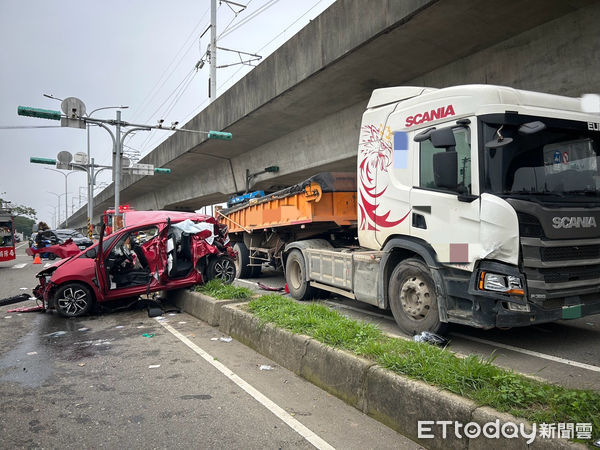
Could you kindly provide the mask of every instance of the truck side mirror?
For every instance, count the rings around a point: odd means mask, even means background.
[[[458,156],[456,151],[449,151],[447,152],[441,152],[433,154],[433,171],[435,186],[452,190],[456,190],[458,185]]]

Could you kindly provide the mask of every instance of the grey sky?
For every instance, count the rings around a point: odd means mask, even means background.
[[[44,92],[60,98],[77,97],[84,101],[89,112],[100,106],[129,105],[123,113],[124,120],[140,123],[154,123],[162,117],[169,124],[177,119],[182,125],[207,105],[208,65],[194,75],[193,67],[207,49],[209,33],[199,42],[199,35],[208,27],[210,0],[162,2],[156,0],[102,1],[16,1],[0,0],[0,38],[2,42],[0,80],[0,126],[54,126],[59,122],[17,116],[17,105],[59,110],[60,102],[43,97]],[[47,192],[64,193],[64,176],[28,162],[31,156],[55,158],[59,151],[86,152],[86,130],[62,128],[16,130],[0,129],[0,197],[35,208],[39,219],[51,222],[58,197]],[[266,6],[263,12],[223,37],[219,46],[267,56],[331,4],[335,0],[235,0],[249,6],[231,23],[231,29]],[[106,131],[93,128],[91,134],[91,152],[97,163],[109,165],[112,143]],[[125,142],[144,156],[171,133],[158,131],[151,134],[142,132]],[[82,171],[68,176],[68,210],[79,206],[79,192],[85,197],[86,176]],[[240,65],[218,71],[217,84],[219,95],[252,68]],[[222,33],[235,15],[225,3],[218,9],[218,33]],[[236,54],[219,53],[218,65],[238,62]],[[94,117],[115,118],[115,109],[97,112]],[[110,171],[105,171],[98,176],[99,181],[110,182]],[[64,221],[64,194],[61,198],[61,217]]]

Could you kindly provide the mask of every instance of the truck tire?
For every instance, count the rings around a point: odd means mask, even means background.
[[[248,266],[250,260],[249,255],[249,250],[243,242],[236,242],[233,248],[237,255],[235,261],[235,277],[240,279],[247,278],[251,277],[253,267]]]
[[[298,300],[306,300],[314,298],[317,293],[317,289],[309,285],[307,278],[305,261],[301,251],[296,248],[289,253],[286,264],[285,276],[289,291],[292,297]]]
[[[435,289],[435,284],[428,268],[421,259],[411,258],[400,262],[391,274],[388,293],[390,306],[396,322],[399,328],[410,336],[426,331],[439,334],[445,333],[448,323],[441,322],[439,316],[438,301]]]

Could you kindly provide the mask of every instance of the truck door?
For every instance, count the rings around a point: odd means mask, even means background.
[[[410,221],[410,234],[422,239],[432,245],[440,262],[447,263],[467,269],[469,260],[469,247],[474,250],[473,244],[479,244],[479,190],[476,172],[477,163],[472,165],[472,161],[477,161],[476,133],[471,133],[468,121],[461,121],[460,125],[455,122],[436,126],[434,130],[415,132],[410,135],[415,157],[412,162],[414,176],[410,199],[411,214]]]

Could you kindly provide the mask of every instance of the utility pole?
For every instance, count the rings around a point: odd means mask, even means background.
[[[209,94],[210,102],[214,101],[216,97],[216,78],[217,48],[216,44],[217,40],[217,23],[216,25],[217,17],[217,4],[216,0],[211,0],[211,19],[210,52],[210,66],[209,89]]]

